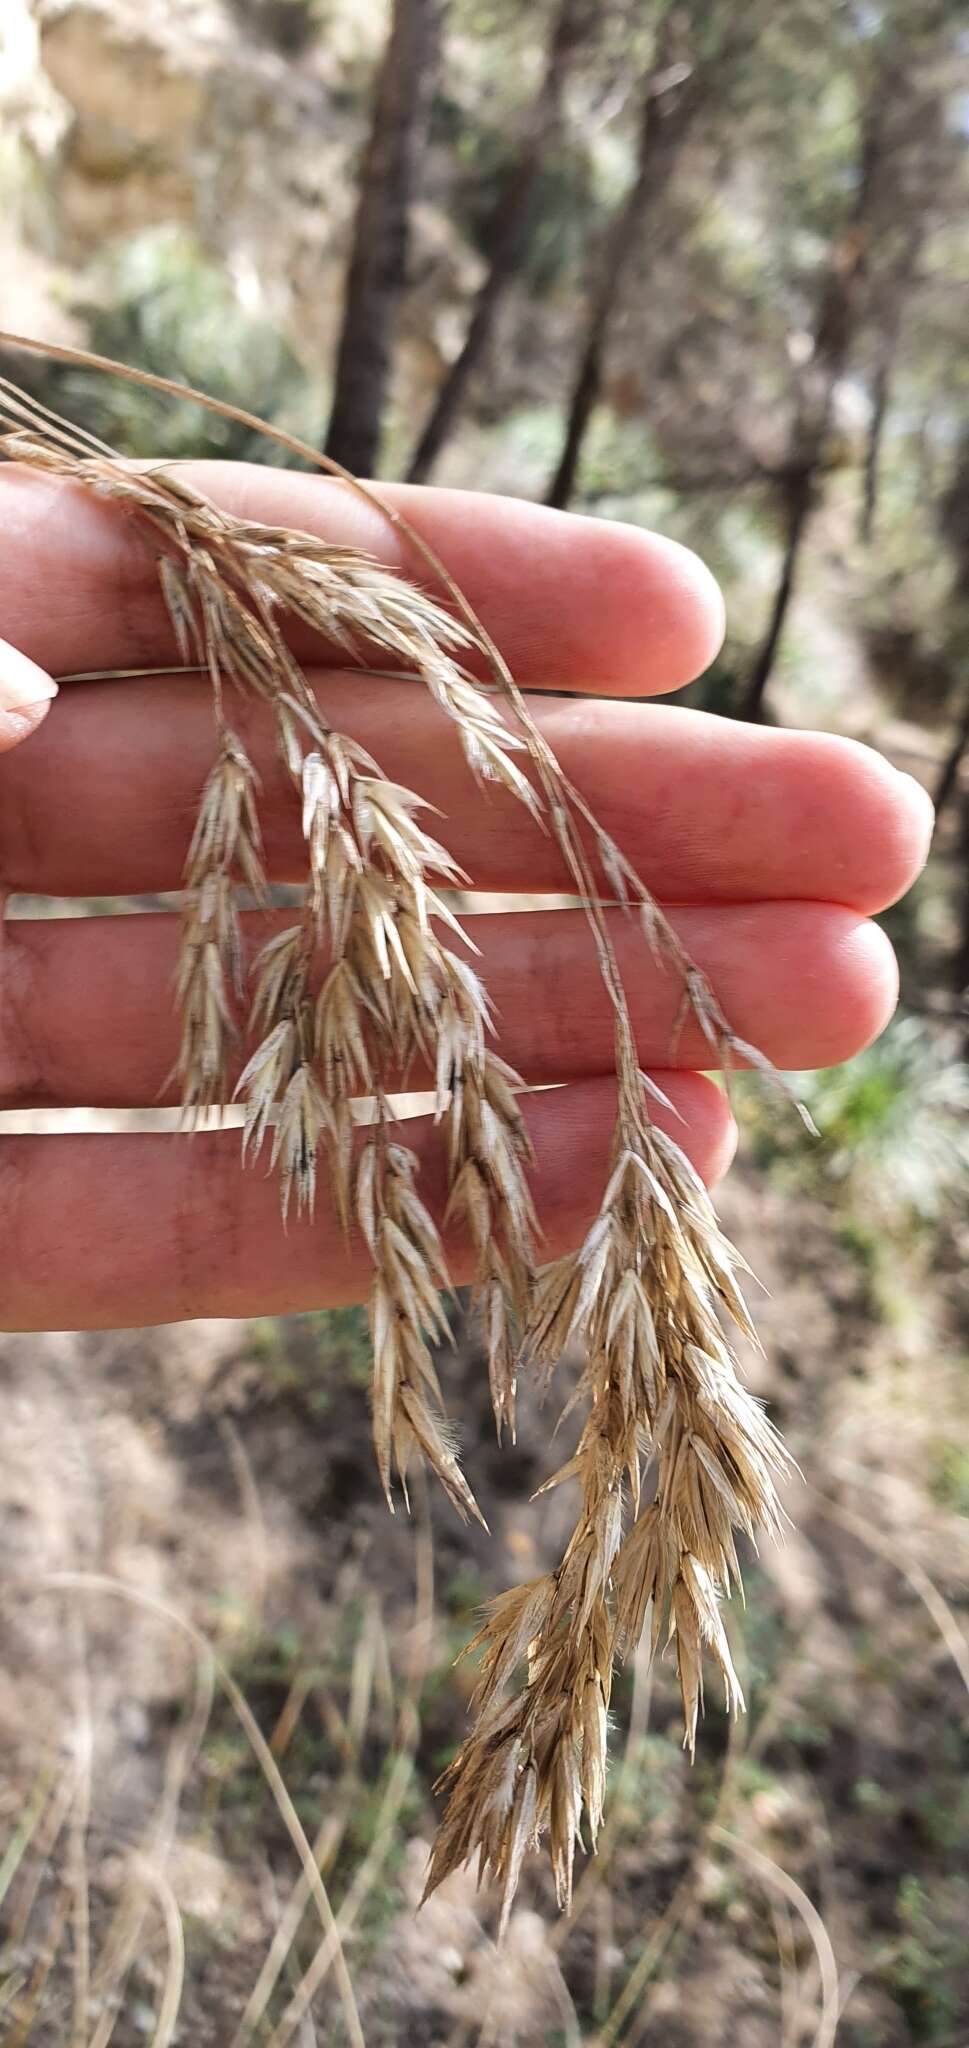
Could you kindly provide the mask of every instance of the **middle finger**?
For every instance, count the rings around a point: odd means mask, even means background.
[[[925,856],[929,825],[927,804],[914,785],[869,749],[826,736],[745,726],[675,707],[546,698],[532,701],[536,720],[600,820],[662,901],[723,903],[769,899],[830,900],[870,913],[892,901],[909,885]],[[33,893],[77,896],[134,894],[178,888],[200,794],[215,753],[210,691],[196,679],[170,677],[65,686],[54,712],[27,745],[5,760],[0,826],[0,885]],[[562,856],[520,803],[499,788],[476,789],[452,725],[420,685],[355,674],[318,672],[313,679],[327,720],[363,743],[390,777],[416,789],[445,814],[435,829],[479,889],[549,893],[563,888]],[[274,881],[300,878],[305,870],[297,803],[275,747],[271,723],[263,709],[238,699],[227,706],[259,772],[268,869]]]

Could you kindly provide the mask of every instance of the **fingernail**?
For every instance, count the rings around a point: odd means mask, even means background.
[[[48,701],[57,695],[58,685],[45,671],[15,648],[0,640],[0,709],[22,711]]]

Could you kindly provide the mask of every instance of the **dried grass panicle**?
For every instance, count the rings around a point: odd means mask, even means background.
[[[605,1781],[605,1734],[615,1656],[633,1651],[650,1616],[652,1648],[675,1641],[687,1744],[693,1753],[705,1650],[718,1666],[731,1712],[744,1705],[718,1604],[739,1576],[735,1530],[778,1529],[782,1517],[774,1479],[788,1461],[774,1429],[739,1380],[720,1320],[724,1312],[749,1336],[753,1330],[734,1275],[738,1260],[721,1234],[708,1196],[679,1147],[651,1122],[645,1091],[623,1090],[613,1146],[612,1169],[600,1210],[578,1251],[552,1264],[539,1278],[526,1340],[538,1370],[548,1379],[569,1342],[581,1335],[587,1360],[576,1395],[588,1408],[577,1451],[546,1485],[578,1483],[581,1509],[557,1571],[495,1602],[474,1647],[483,1649],[475,1729],[441,1782],[449,1801],[431,1862],[428,1890],[472,1852],[503,1887],[503,1919],[510,1909],[523,1854],[547,1829],[559,1903],[570,1903],[574,1856],[585,1818],[593,1848],[600,1825]],[[655,1498],[640,1506],[645,1467],[656,1468]],[[520,1689],[506,1696],[522,1664]]]
[[[483,1519],[459,1464],[428,1342],[449,1335],[439,1293],[447,1284],[447,1272],[437,1230],[416,1192],[418,1161],[409,1148],[389,1142],[383,1122],[362,1149],[357,1172],[356,1203],[360,1227],[374,1259],[375,1278],[369,1307],[374,1359],[373,1402],[374,1436],[379,1470],[389,1505],[393,1507],[391,1476],[395,1466],[406,1495],[408,1466],[414,1453],[424,1454],[461,1516]]]
[[[448,1424],[430,1347],[448,1334],[441,1298],[451,1284],[439,1233],[419,1193],[417,1160],[395,1127],[390,1098],[418,1063],[432,1073],[449,1189],[446,1220],[470,1241],[497,1428],[514,1428],[515,1381],[521,1357],[547,1382],[566,1347],[581,1338],[586,1364],[571,1402],[586,1406],[577,1452],[547,1484],[578,1486],[577,1522],[556,1570],[494,1601],[474,1646],[482,1651],[473,1730],[442,1782],[448,1804],[430,1865],[429,1890],[469,1855],[501,1883],[506,1920],[526,1851],[547,1831],[559,1900],[567,1906],[584,1822],[594,1846],[602,1815],[612,1668],[649,1627],[653,1648],[674,1643],[688,1746],[693,1751],[706,1654],[720,1670],[730,1711],[743,1706],[719,1604],[740,1576],[735,1534],[780,1527],[776,1480],[789,1461],[766,1414],[740,1383],[724,1330],[729,1321],[753,1336],[733,1253],[686,1155],[652,1120],[653,1085],[639,1072],[628,1006],[601,899],[604,892],[639,917],[647,943],[672,966],[719,1063],[764,1060],[733,1034],[712,990],[644,884],[560,768],[500,654],[424,543],[409,534],[461,615],[358,552],[220,512],[169,466],[131,467],[0,381],[0,454],[69,477],[126,508],[155,539],[163,594],[183,662],[203,668],[212,686],[215,755],[186,864],[184,937],[176,991],[183,1024],[178,1074],[189,1114],[225,1102],[238,1039],[249,1044],[236,1092],[246,1102],[243,1155],[254,1160],[269,1140],[283,1211],[313,1212],[321,1150],[338,1216],[364,1239],[372,1261],[373,1433],[386,1498],[417,1456],[429,1461],[461,1515],[479,1514]],[[519,1077],[496,1054],[487,991],[464,954],[473,950],[442,891],[468,880],[428,829],[420,796],[389,781],[369,753],[330,728],[284,633],[296,618],[353,659],[379,657],[422,681],[456,728],[475,777],[500,783],[542,821],[561,851],[565,876],[581,897],[615,1020],[618,1106],[608,1186],[580,1249],[541,1271]],[[255,773],[226,710],[226,685],[268,706],[302,823],[307,879],[301,911],[245,968],[236,900],[239,887],[266,901]],[[375,1119],[355,1150],[355,1103],[369,1097]],[[471,673],[472,656],[490,670],[490,692]]]
[[[245,966],[236,897],[236,878],[240,876],[260,904],[267,899],[260,830],[255,798],[255,774],[236,735],[224,727],[218,757],[205,785],[185,870],[186,892],[183,940],[176,981],[176,996],[183,1027],[177,1069],[186,1114],[190,1119],[226,1101],[230,1050],[238,1036],[237,1013],[245,992]]]

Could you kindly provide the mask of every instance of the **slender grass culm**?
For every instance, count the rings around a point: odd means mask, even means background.
[[[461,1515],[479,1515],[449,1427],[430,1347],[448,1331],[440,1299],[450,1284],[442,1241],[420,1193],[418,1162],[390,1099],[416,1058],[431,1066],[449,1190],[447,1216],[470,1240],[498,1434],[514,1428],[515,1382],[521,1362],[549,1381],[567,1344],[583,1339],[585,1421],[576,1453],[548,1484],[576,1483],[577,1521],[557,1568],[493,1602],[475,1646],[484,1649],[472,1730],[441,1783],[448,1801],[431,1860],[428,1890],[470,1856],[500,1883],[505,1924],[526,1851],[548,1834],[558,1898],[566,1907],[584,1819],[594,1846],[603,1808],[611,1673],[649,1625],[652,1645],[675,1643],[687,1743],[692,1753],[708,1651],[734,1712],[743,1704],[718,1606],[739,1575],[734,1532],[779,1526],[775,1479],[788,1461],[772,1424],[739,1379],[724,1324],[754,1335],[735,1276],[741,1262],[720,1231],[711,1201],[681,1149],[655,1123],[601,899],[620,900],[655,952],[674,968],[718,1064],[767,1062],[733,1035],[709,984],[688,958],[657,903],[558,766],[498,650],[433,554],[398,514],[383,508],[442,587],[442,601],[357,551],[229,515],[197,491],[176,466],[135,466],[0,379],[0,455],[62,477],[114,503],[154,539],[161,588],[183,663],[206,672],[212,691],[213,755],[186,861],[183,937],[177,987],[182,1036],[177,1071],[188,1120],[226,1103],[231,1048],[244,1037],[249,1054],[235,1092],[244,1101],[243,1159],[271,1152],[283,1213],[313,1214],[321,1164],[344,1228],[359,1232],[372,1261],[373,1433],[377,1465],[389,1504],[415,1460],[426,1459]],[[564,884],[580,895],[615,1020],[617,1110],[609,1176],[595,1220],[578,1250],[540,1269],[519,1078],[498,1056],[486,989],[459,947],[465,935],[442,891],[471,883],[426,826],[422,797],[387,780],[379,762],[330,726],[284,634],[290,619],[307,624],[352,660],[377,651],[383,666],[420,678],[456,729],[473,776],[500,784],[551,832],[562,854]],[[231,713],[236,692],[268,706],[302,823],[307,876],[298,912],[245,969],[236,902],[241,887],[266,901],[257,780]],[[0,334],[0,341],[108,371],[211,406],[201,395],[101,359]],[[214,405],[326,468],[335,465],[234,408]],[[355,1127],[354,1100],[371,1099],[372,1122]],[[645,1467],[655,1471],[655,1494],[641,1498]]]

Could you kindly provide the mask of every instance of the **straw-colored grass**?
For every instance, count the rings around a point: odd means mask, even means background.
[[[735,1278],[738,1262],[684,1153],[655,1123],[602,900],[622,901],[655,952],[673,965],[719,1065],[760,1056],[734,1037],[715,997],[646,888],[562,772],[497,649],[425,544],[410,536],[451,606],[356,551],[226,514],[173,467],[135,468],[0,380],[0,454],[108,499],[150,536],[181,660],[210,678],[214,753],[186,863],[184,934],[177,990],[183,1032],[177,1072],[190,1119],[226,1102],[231,1047],[244,1036],[250,1050],[236,1092],[245,1101],[244,1158],[270,1150],[283,1211],[313,1212],[321,1161],[343,1224],[359,1232],[372,1257],[373,1435],[386,1497],[425,1459],[462,1515],[478,1512],[450,1432],[430,1347],[445,1335],[446,1257],[390,1094],[418,1058],[432,1067],[449,1187],[448,1215],[472,1242],[497,1429],[514,1429],[515,1380],[522,1359],[548,1381],[567,1345],[583,1338],[585,1422],[577,1452],[551,1483],[578,1487],[576,1525],[556,1569],[494,1602],[477,1642],[484,1650],[473,1731],[443,1780],[448,1804],[430,1867],[429,1890],[469,1856],[501,1882],[505,1925],[526,1851],[548,1833],[559,1901],[567,1906],[583,1819],[594,1844],[602,1817],[613,1661],[633,1650],[648,1622],[652,1646],[675,1640],[687,1745],[693,1750],[706,1652],[718,1667],[731,1711],[743,1704],[718,1606],[739,1575],[734,1533],[779,1526],[775,1478],[786,1458],[771,1424],[740,1382],[723,1322],[754,1334]],[[562,853],[564,884],[580,895],[615,1022],[617,1108],[610,1172],[595,1222],[578,1250],[540,1271],[519,1080],[496,1052],[487,992],[465,957],[466,939],[442,891],[466,878],[425,824],[421,795],[389,782],[378,762],[330,726],[284,634],[292,619],[315,630],[346,659],[368,659],[420,679],[457,729],[473,776],[498,783],[545,825]],[[238,692],[269,707],[303,827],[307,884],[292,926],[263,946],[250,979],[244,974],[237,891],[266,897],[256,778],[231,712]],[[355,1139],[354,1098],[370,1097],[376,1114],[361,1142]],[[165,381],[71,356],[173,391]]]

